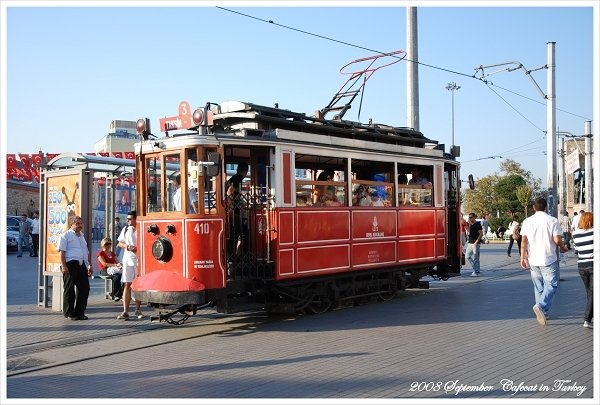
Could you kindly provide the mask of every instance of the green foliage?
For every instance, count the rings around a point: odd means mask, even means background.
[[[499,204],[498,209],[503,212],[520,212],[522,207],[522,206],[516,194],[516,188],[526,184],[525,180],[519,175],[513,173],[502,178],[495,184],[494,189],[498,204]]]
[[[517,213],[520,218],[526,218],[533,199],[545,195],[541,187],[541,180],[532,178],[531,172],[522,169],[519,163],[510,159],[506,159],[500,163],[500,172],[504,172],[504,175],[497,173],[476,180],[474,190],[467,189],[462,192],[462,205],[463,213],[475,212],[478,216],[487,215],[491,228],[495,231],[501,222],[507,228],[513,213]],[[499,212],[501,218],[496,218]]]
[[[517,198],[521,204],[524,209],[525,217],[529,216],[528,215],[528,209],[532,204],[532,199],[533,191],[527,184],[519,185],[516,189],[516,194]]]

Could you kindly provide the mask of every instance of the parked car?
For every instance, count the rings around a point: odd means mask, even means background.
[[[19,236],[19,230],[20,216],[15,216],[7,215],[7,250],[17,250],[17,243]],[[14,244],[14,248],[15,249],[11,248],[11,244],[9,241],[12,236],[15,239]],[[32,241],[31,236],[29,236],[29,244],[31,247]],[[28,221],[31,226],[32,220],[28,217]]]
[[[7,233],[7,251],[16,251],[18,248],[18,237],[14,236],[14,234],[8,234],[8,230]]]

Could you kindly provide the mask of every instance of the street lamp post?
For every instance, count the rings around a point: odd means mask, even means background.
[[[460,89],[461,87],[456,84],[455,82],[451,82],[445,87],[447,90],[451,91],[452,97],[452,146],[456,145],[455,144],[454,131],[454,92]]]

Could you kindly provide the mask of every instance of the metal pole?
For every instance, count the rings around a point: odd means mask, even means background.
[[[592,212],[593,207],[592,172],[593,171],[592,164],[592,140],[591,125],[591,121],[585,121],[584,125],[585,147],[585,191],[586,211]]]
[[[419,132],[419,102],[418,79],[418,40],[417,17],[417,7],[409,7],[406,9],[407,51],[407,103],[407,127],[412,128]]]
[[[455,130],[454,119],[454,91],[453,89],[451,93],[452,105],[452,138],[451,145],[454,146],[455,144],[455,133],[454,128]]]
[[[557,218],[556,199],[557,192],[556,187],[557,164],[556,153],[556,125],[555,74],[555,42],[547,42],[547,64],[548,68],[547,77],[547,176],[548,198],[548,214]]]

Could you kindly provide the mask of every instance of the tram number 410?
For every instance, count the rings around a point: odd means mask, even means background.
[[[209,234],[210,232],[210,228],[209,223],[197,223],[194,227],[194,231],[198,234]]]

